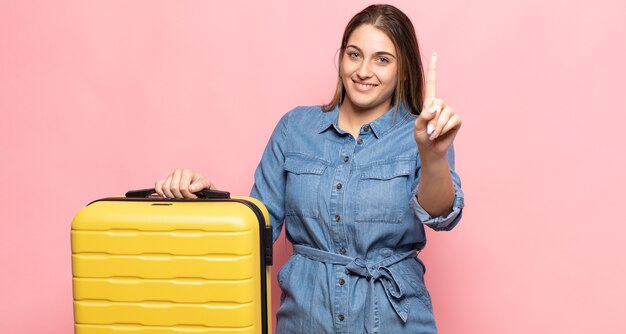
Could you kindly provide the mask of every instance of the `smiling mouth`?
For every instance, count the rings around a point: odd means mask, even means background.
[[[352,80],[354,83],[357,90],[365,92],[370,90],[379,85],[376,84],[372,84],[360,82],[353,80]]]

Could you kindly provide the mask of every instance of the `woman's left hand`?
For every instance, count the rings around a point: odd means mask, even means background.
[[[419,149],[420,156],[432,158],[445,157],[448,149],[453,143],[455,137],[461,126],[461,118],[452,108],[446,105],[444,101],[436,97],[436,74],[437,54],[433,53],[431,57],[426,77],[425,96],[423,108],[414,125],[414,136]]]

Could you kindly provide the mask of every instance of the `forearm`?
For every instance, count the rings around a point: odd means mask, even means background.
[[[453,203],[455,196],[455,191],[447,159],[445,155],[441,157],[431,158],[421,157],[421,175],[417,193],[417,199],[420,205],[433,217],[440,216],[446,216],[452,212]]]

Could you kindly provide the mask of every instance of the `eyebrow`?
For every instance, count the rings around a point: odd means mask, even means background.
[[[378,51],[373,54],[375,55],[388,55],[394,58],[395,60],[396,56],[395,55],[389,52],[385,51]],[[346,49],[351,47],[352,48],[356,49],[360,52],[363,53],[363,52],[360,48],[355,45],[351,45],[353,44],[346,46]]]

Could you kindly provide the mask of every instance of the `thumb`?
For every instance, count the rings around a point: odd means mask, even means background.
[[[192,192],[197,192],[202,190],[206,188],[209,189],[214,189],[214,188],[210,181],[204,177],[200,177],[198,178],[194,178],[192,183],[190,184],[189,189]]]

